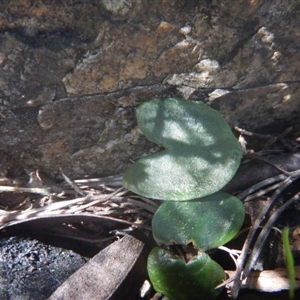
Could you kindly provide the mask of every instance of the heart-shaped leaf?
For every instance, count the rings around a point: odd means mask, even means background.
[[[225,274],[221,266],[214,261],[205,253],[200,253],[187,263],[181,258],[172,254],[168,251],[160,247],[155,247],[150,253],[148,259],[147,266],[149,277],[155,290],[166,296],[177,300],[196,299],[214,299],[220,292],[214,288],[225,279]]]
[[[147,197],[165,200],[190,200],[211,194],[219,190],[229,182],[235,173],[239,165],[242,152],[240,145],[225,121],[219,113],[203,103],[170,98],[165,100],[157,99],[141,104],[137,109],[137,116],[138,126],[149,140],[165,147],[165,150],[148,156],[137,161],[123,174],[123,186],[136,193]]]
[[[245,212],[243,203],[235,197],[223,192],[219,192],[197,200],[188,201],[184,202],[180,201],[166,201],[162,203],[156,212],[152,220],[152,230],[154,238],[158,244],[167,244],[165,245],[175,244],[186,245],[192,242],[195,247],[204,251],[221,246],[232,239],[237,233],[243,224]]]

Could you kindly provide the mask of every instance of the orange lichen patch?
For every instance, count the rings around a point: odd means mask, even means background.
[[[35,8],[34,6],[33,12],[36,17],[40,18],[46,14],[48,10],[47,11],[47,7],[43,6],[36,6]]]
[[[170,23],[162,21],[159,25],[155,31],[158,34],[165,34],[175,30],[178,30],[178,27]]]
[[[101,85],[101,90],[106,91],[111,89],[117,85],[118,83],[118,82],[117,78],[112,77],[114,76],[108,75],[106,75],[102,77],[101,83],[100,87]]]
[[[120,78],[121,80],[127,78],[125,79],[130,78],[141,79],[146,78],[149,67],[146,60],[142,58],[136,58],[138,59],[132,58],[134,59],[126,60],[124,65],[120,73]]]

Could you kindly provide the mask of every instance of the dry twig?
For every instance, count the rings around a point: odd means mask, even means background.
[[[259,215],[256,219],[252,227],[244,244],[241,254],[237,260],[237,267],[235,272],[233,276],[222,285],[227,285],[233,281],[231,289],[231,295],[235,300],[242,285],[242,281],[248,276],[260,253],[270,231],[275,222],[280,215],[286,208],[289,205],[296,201],[300,198],[298,193],[284,204],[272,215],[264,226],[253,248],[250,256],[247,261],[246,260],[249,252],[250,246],[256,233],[258,228],[269,212],[274,205],[276,200],[283,190],[300,177],[300,169],[291,173],[291,176],[287,177],[284,175],[286,178],[279,183],[281,184],[276,184],[276,190],[274,194],[270,198],[265,208]],[[242,196],[249,195],[249,191],[255,191],[263,186],[268,183],[273,182],[282,177],[277,176],[269,180],[265,180],[264,182],[252,187],[247,191],[243,192]],[[268,192],[271,189],[267,188]],[[246,265],[244,268],[245,263],[246,261]]]
[[[32,222],[39,220],[51,220],[53,224],[55,219],[64,222],[77,222],[81,219],[92,222],[98,219],[104,219],[120,223],[126,224],[130,227],[141,227],[148,230],[152,230],[147,224],[151,219],[158,206],[156,202],[133,194],[123,188],[120,180],[121,176],[112,176],[105,178],[84,179],[72,181],[63,173],[66,183],[55,184],[54,182],[44,176],[41,172],[37,171],[37,177],[43,184],[43,188],[30,187],[0,186],[0,193],[11,192],[16,193],[26,193],[26,195],[37,203],[34,208],[9,210],[0,210],[0,230],[18,224]],[[82,197],[73,197],[79,193]],[[70,191],[68,185],[75,189]]]

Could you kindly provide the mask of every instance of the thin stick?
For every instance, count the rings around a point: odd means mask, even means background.
[[[241,276],[243,271],[243,267],[247,257],[250,246],[257,230],[267,214],[274,204],[279,194],[289,185],[294,181],[289,177],[283,181],[281,187],[279,187],[268,201],[268,202],[264,210],[262,210],[260,214],[256,219],[251,229],[250,230],[247,238],[242,249],[242,252],[240,256],[237,261],[237,265],[238,264],[234,278],[231,279],[234,280],[234,281],[231,292],[234,299],[236,299],[238,295],[239,290],[241,286],[241,283],[245,276]]]
[[[122,188],[120,188],[116,190],[112,193],[105,196],[107,197],[98,197],[98,200],[96,195],[96,199],[93,201],[84,205],[67,210],[67,213],[74,213],[80,211],[82,211],[87,208],[95,205],[101,203],[105,202],[112,198],[112,197],[116,195],[124,189]],[[104,195],[100,195],[98,196],[102,196]]]
[[[10,226],[26,223],[33,222],[43,222],[43,224],[49,224],[50,227],[51,224],[57,224],[57,221],[67,223],[87,221],[93,222],[99,220],[110,220],[116,222],[125,224],[146,229],[150,231],[152,230],[150,226],[140,223],[131,222],[126,220],[108,216],[98,215],[88,213],[84,213],[72,214],[61,213],[61,214],[48,215],[42,216],[35,216],[32,218],[24,220],[15,220],[0,226],[0,230],[1,230]]]
[[[44,195],[48,196],[51,195],[50,190],[51,189],[45,188],[30,188],[18,187],[4,186],[0,186],[0,193],[2,192],[6,192],[23,193],[30,193]]]
[[[88,194],[88,193],[79,188],[74,182],[65,175],[61,168],[60,167],[60,171],[62,175],[65,180],[75,191],[78,195],[80,195],[84,196]]]
[[[82,179],[78,179],[74,180],[74,183],[79,186],[84,187],[99,187],[104,185],[117,187],[121,187],[122,185],[122,176],[120,175],[112,175],[114,176],[110,176],[102,178],[98,178]]]
[[[14,220],[23,220],[36,216],[46,216],[52,214],[58,214],[57,210],[58,210],[78,204],[82,202],[82,203],[90,201],[96,201],[94,200],[100,201],[102,200],[103,202],[112,197],[111,194],[99,195],[93,195],[89,194],[91,195],[86,195],[85,197],[77,198],[73,200],[69,200],[57,202],[50,204],[46,206],[25,211],[24,211],[20,213],[19,211],[7,212],[1,214],[0,218],[0,229],[2,228],[1,223],[5,223]]]
[[[251,254],[244,269],[243,273],[243,277],[246,278],[250,272],[253,266],[256,262],[261,252],[263,246],[275,222],[285,209],[294,202],[299,200],[300,198],[300,192],[298,192],[278,209],[276,212],[274,212],[265,225],[259,235],[256,241]]]
[[[243,201],[244,203],[247,202],[252,201],[250,200],[256,199],[263,196],[272,191],[275,190],[281,186],[281,182],[279,182],[277,183],[272,185],[267,188],[266,188],[255,193],[246,197]]]
[[[241,200],[245,198],[245,197],[262,188],[266,186],[283,180],[287,178],[287,176],[283,174],[281,174],[264,180],[252,186],[241,193],[237,195],[237,198],[241,199]]]
[[[254,153],[250,153],[246,155],[245,158],[255,159],[263,161],[268,164],[275,168],[281,172],[289,176],[290,176],[292,172],[290,172],[282,168],[275,164],[271,161],[265,157]]]

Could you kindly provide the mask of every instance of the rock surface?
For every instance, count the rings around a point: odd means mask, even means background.
[[[299,134],[299,71],[299,26],[300,1],[234,1],[196,1],[173,0],[147,2],[138,0],[122,1],[105,0],[99,1],[63,1],[7,0],[0,2],[0,154],[2,158],[0,176],[15,178],[39,168],[52,177],[58,177],[60,166],[70,178],[98,175],[111,175],[122,172],[134,160],[157,149],[142,136],[136,126],[134,108],[138,103],[156,97],[174,96],[205,101],[222,113],[231,126],[236,125],[253,131],[278,132],[289,126],[295,126],[294,134]]]

